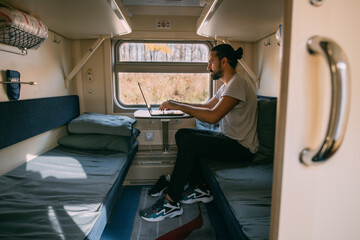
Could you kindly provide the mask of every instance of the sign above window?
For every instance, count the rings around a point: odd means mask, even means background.
[[[171,24],[169,20],[157,20],[157,24],[156,25],[158,29],[169,29],[171,28]]]

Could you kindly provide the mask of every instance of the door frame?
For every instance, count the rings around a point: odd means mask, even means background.
[[[280,88],[277,106],[275,143],[274,154],[274,167],[273,174],[272,197],[271,213],[270,232],[270,240],[278,240],[281,203],[282,175],[283,171],[284,153],[285,137],[287,108],[288,90],[289,71],[291,34],[292,18],[292,0],[284,0],[284,5],[283,14],[284,18],[283,29],[283,50],[282,55]]]

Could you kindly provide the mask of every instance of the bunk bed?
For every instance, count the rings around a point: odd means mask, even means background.
[[[114,206],[127,172],[137,149],[137,143],[136,138],[140,132],[133,127],[136,120],[128,117],[89,113],[79,114],[79,100],[77,96],[65,96],[5,102],[0,102],[0,112],[5,113],[0,120],[0,149],[66,124],[69,134],[59,139],[59,146],[52,149],[0,176],[0,239],[100,239],[103,230]]]
[[[270,226],[272,195],[274,151],[277,98],[258,96],[258,125],[259,149],[251,162],[244,162],[230,163],[219,161],[201,161],[202,169],[214,196],[214,202],[220,214],[219,218],[224,224],[222,235],[227,235],[226,239],[257,240],[265,240],[270,238]],[[256,42],[274,34],[276,35],[279,47],[281,44],[281,37],[283,10],[283,1],[275,0],[270,2],[261,0],[251,4],[244,1],[231,0],[227,1],[217,0],[209,0],[197,22],[197,35],[212,37],[225,43],[238,42]],[[261,82],[267,76],[258,77],[247,64],[244,60],[238,61],[259,89]],[[197,122],[197,128],[217,130],[216,127]]]
[[[214,196],[214,203],[220,214],[219,219],[224,222],[225,229],[220,229],[223,231],[220,235],[226,235],[227,239],[242,240],[264,240],[269,239],[272,192],[273,168],[274,144],[275,140],[276,110],[277,102],[276,98],[258,96],[258,125],[259,148],[253,159],[249,162],[243,162],[240,158],[238,162],[210,161],[201,161],[202,169]],[[196,128],[218,131],[216,126],[203,123],[198,120]]]

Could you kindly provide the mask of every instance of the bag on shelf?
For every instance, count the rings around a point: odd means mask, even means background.
[[[0,42],[9,45],[17,47],[23,49],[38,48],[42,42],[46,40],[48,36],[48,29],[40,20],[35,17],[21,11],[8,7],[4,5],[0,5]]]

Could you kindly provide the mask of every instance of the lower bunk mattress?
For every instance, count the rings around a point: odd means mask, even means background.
[[[206,163],[205,160],[202,164],[204,174],[213,193],[216,205],[221,213],[229,235],[227,239],[246,240],[269,240],[272,191],[273,164],[269,163],[248,165],[244,164],[217,162],[216,161]]]
[[[4,175],[0,176],[0,239],[99,239],[104,228],[124,179],[137,149],[136,143],[128,153],[111,153],[101,154],[93,152],[75,150],[59,146],[18,167]]]

